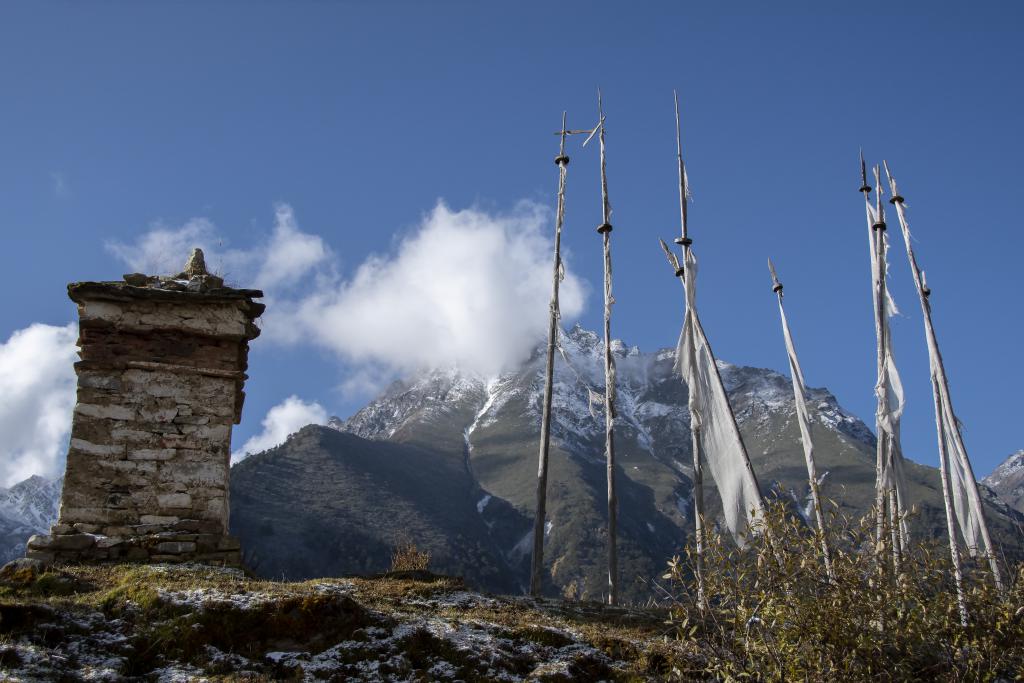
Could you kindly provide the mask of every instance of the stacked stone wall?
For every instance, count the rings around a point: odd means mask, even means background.
[[[80,283],[69,286],[70,297],[79,304],[81,360],[76,365],[78,384],[59,519],[49,535],[31,538],[27,556],[50,562],[97,561],[196,561],[238,564],[239,543],[228,535],[230,443],[232,425],[240,421],[249,340],[259,334],[252,321],[264,308],[251,300],[262,293],[249,290],[176,291],[116,283]]]

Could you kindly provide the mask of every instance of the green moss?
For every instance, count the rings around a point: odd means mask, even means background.
[[[165,610],[169,606],[161,599],[157,590],[149,585],[119,585],[104,592],[96,598],[97,605],[106,615],[117,616],[123,614],[129,606],[140,609],[142,613],[150,617],[154,616],[157,611]]]
[[[574,642],[572,638],[565,634],[557,630],[550,628],[546,628],[534,625],[528,625],[512,629],[509,636],[516,640],[526,640],[541,645],[558,648],[564,647]]]
[[[143,626],[134,640],[135,653],[130,659],[130,670],[137,675],[151,670],[161,657],[171,657],[178,661],[202,664],[208,646],[259,660],[265,651],[296,649],[315,653],[351,637],[359,629],[377,623],[363,607],[349,597],[333,594],[312,594],[287,597],[244,608],[228,603],[209,602],[201,608]]]

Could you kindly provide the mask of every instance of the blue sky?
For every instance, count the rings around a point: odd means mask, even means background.
[[[371,254],[392,259],[422,228],[440,198],[454,213],[471,208],[495,217],[517,213],[523,200],[553,206],[557,125],[565,108],[572,128],[594,124],[596,86],[604,88],[617,301],[612,333],[646,350],[674,344],[682,318],[682,297],[655,243],[678,230],[671,90],[681,90],[685,147],[694,195],[691,223],[700,269],[701,317],[719,358],[784,371],[786,360],[765,262],[771,255],[786,285],[787,309],[809,385],[830,387],[843,405],[873,424],[874,343],[866,230],[855,161],[860,145],[871,162],[888,159],[906,197],[918,255],[932,285],[936,324],[969,451],[981,475],[1024,444],[1020,428],[1021,236],[1017,197],[1023,180],[1020,70],[1024,62],[1024,10],[1016,3],[626,3],[110,3],[7,3],[0,10],[0,209],[5,259],[0,275],[0,342],[36,322],[62,327],[76,318],[63,289],[68,280],[114,279],[128,270],[107,245],[135,243],[158,224],[172,230],[204,218],[221,248],[243,250],[266,243],[275,227],[275,207],[287,204],[301,233],[318,236],[330,256],[318,272],[347,283]],[[245,419],[234,435],[238,445],[257,433],[268,410],[293,395],[345,417],[367,400],[346,386],[364,363],[323,344],[261,340],[253,344]],[[893,322],[896,350],[909,398],[903,429],[906,454],[929,465],[936,462],[934,424],[920,315],[900,239],[892,252],[893,290],[904,314]],[[590,288],[579,320],[597,328],[601,271],[596,149],[580,150],[572,144],[565,242],[573,272]]]

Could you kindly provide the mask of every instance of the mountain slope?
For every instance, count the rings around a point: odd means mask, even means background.
[[[34,475],[7,489],[0,488],[0,565],[16,558],[24,556],[26,540],[33,534],[48,532],[50,525],[56,521],[63,478],[51,480]]]
[[[348,551],[362,558],[364,571],[386,569],[386,547],[403,527],[377,514],[372,532],[344,508],[371,509],[390,489],[389,476],[401,482],[427,471],[448,472],[446,484],[435,491],[424,485],[410,504],[423,514],[451,505],[450,496],[462,496],[461,508],[479,516],[498,509],[502,523],[459,521],[448,536],[467,536],[482,550],[476,556],[444,543],[445,531],[420,531],[434,549],[444,548],[445,571],[456,571],[481,588],[502,589],[481,575],[473,582],[474,562],[486,555],[486,566],[511,572],[517,585],[523,585],[530,550],[541,401],[543,360],[540,347],[521,368],[497,377],[480,377],[452,368],[430,372],[397,384],[347,420],[332,420],[330,427],[367,441],[333,442],[317,430],[318,447],[340,463],[362,457],[355,471],[342,471],[317,495],[335,498],[331,523],[339,528],[354,524],[377,540],[372,558],[350,543]],[[618,367],[619,396],[616,435],[619,475],[621,577],[625,596],[638,600],[650,594],[645,581],[661,574],[666,559],[681,549],[692,530],[691,450],[686,388],[673,371],[674,350],[645,353],[613,341]],[[594,400],[603,389],[602,345],[596,334],[577,327],[562,335],[554,387],[554,413],[545,550],[548,592],[573,597],[600,597],[605,589],[605,483],[602,416]],[[808,486],[789,379],[772,371],[720,363],[720,369],[763,492],[787,499],[798,513],[807,514]],[[844,411],[828,390],[811,389],[808,395],[815,418],[813,432],[823,495],[838,502],[838,513],[857,517],[873,504],[875,436],[860,420]],[[911,525],[915,533],[940,536],[945,528],[937,470],[910,462],[907,467],[909,497],[919,510]],[[1016,527],[1020,518],[983,488],[994,536],[1011,557],[1020,554]],[[410,470],[370,471],[371,459],[356,454],[372,445],[412,448],[402,461]],[[295,440],[270,453],[301,464],[307,456],[305,442]],[[712,480],[705,478],[708,517],[717,520],[720,507]],[[248,508],[233,505],[233,517],[246,529]],[[283,506],[292,511],[307,504],[312,495]],[[306,468],[317,471],[325,455],[319,452]],[[255,546],[249,531],[240,531],[245,547]],[[240,479],[237,485],[236,502],[250,484]],[[271,499],[275,492],[267,490],[254,498]],[[366,491],[357,482],[373,481]]]
[[[990,488],[1008,505],[1018,511],[1024,513],[1024,450],[1020,450],[1009,457],[981,482]]]
[[[265,576],[305,579],[317,576],[375,573],[388,569],[392,548],[409,539],[432,555],[432,568],[465,576],[470,582],[505,592],[518,592],[517,573],[498,547],[527,526],[528,521],[505,504],[487,505],[486,514],[478,513],[478,502],[486,495],[465,469],[463,461],[426,448],[382,441],[372,441],[312,424],[291,436],[285,444],[248,458],[231,469],[231,532],[241,538],[247,562]]]

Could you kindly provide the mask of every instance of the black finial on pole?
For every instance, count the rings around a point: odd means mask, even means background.
[[[872,191],[872,187],[867,182],[867,178],[866,165],[862,148],[860,150],[860,161],[861,183],[859,190],[867,195]]]
[[[891,173],[886,161],[883,159],[883,164],[889,183],[892,196],[889,201],[889,203],[894,205],[899,204],[903,204],[905,200],[898,192],[895,179]]]
[[[775,268],[769,256],[768,261],[768,265],[770,272],[773,284],[772,291],[782,296],[783,285],[779,280]]]
[[[886,230],[886,225],[882,197],[884,191],[881,185],[880,176],[880,167],[876,164],[873,169],[875,181],[877,188],[876,197],[875,222],[871,228],[876,231],[882,231]]]

